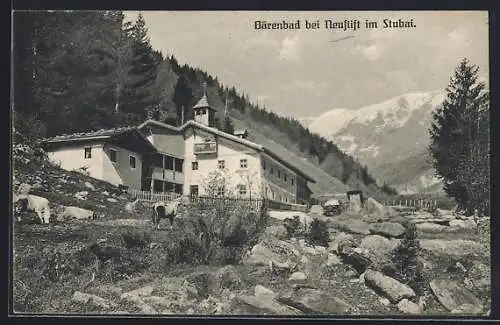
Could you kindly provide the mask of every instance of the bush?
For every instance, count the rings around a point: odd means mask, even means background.
[[[414,223],[406,221],[404,225],[406,229],[402,240],[398,246],[392,251],[391,260],[393,267],[394,277],[399,281],[410,286],[418,296],[422,296],[426,288],[423,276],[423,267],[419,259],[421,252],[421,247],[417,235],[417,231]]]
[[[151,239],[151,237],[149,233],[143,231],[139,232],[135,230],[131,230],[121,234],[121,237],[123,245],[128,249],[137,248],[145,248],[150,243]]]
[[[200,244],[198,250],[202,264],[213,264],[236,263],[241,259],[244,248],[253,245],[258,239],[261,233],[265,228],[267,217],[266,211],[260,212],[251,211],[249,208],[241,207],[229,200],[224,204],[224,208],[215,205],[207,209],[207,203],[203,202],[192,204],[188,210],[183,222],[183,228],[188,229]]]
[[[286,218],[283,222],[283,224],[287,232],[287,238],[290,238],[296,235],[297,231],[299,228],[300,224],[300,220],[298,216],[296,216],[292,219],[290,218]]]
[[[307,240],[310,244],[328,247],[329,243],[330,240],[326,222],[318,219],[314,219],[311,225],[309,233],[307,235]]]

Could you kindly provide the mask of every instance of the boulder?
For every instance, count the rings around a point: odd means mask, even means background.
[[[339,298],[337,298],[335,294],[329,294],[322,290],[307,288],[300,288],[284,294],[277,298],[278,301],[301,311],[307,314],[344,314],[348,310],[349,306],[346,302]]]
[[[436,233],[443,232],[447,230],[447,226],[444,226],[439,224],[428,222],[424,222],[422,223],[418,223],[416,224],[416,228],[418,231],[425,232],[431,232]]]
[[[310,211],[311,214],[323,215],[323,209],[321,205],[312,205]]]
[[[430,282],[430,288],[437,299],[445,308],[451,312],[453,311],[462,313],[473,314],[481,313],[483,310],[482,302],[471,292],[454,281],[446,279],[435,279]]]
[[[307,275],[302,272],[295,272],[291,274],[291,275],[288,279],[288,281],[295,282],[301,282],[307,280]]]
[[[64,219],[91,219],[93,215],[93,211],[73,206],[65,206],[63,210],[61,216]]]
[[[370,229],[373,234],[376,234],[391,238],[391,237],[398,238],[402,237],[405,231],[405,227],[403,227],[400,223],[392,222],[382,222],[380,223],[376,223],[371,225]]]
[[[432,239],[421,239],[420,244],[421,248],[435,254],[441,255],[458,256],[456,257],[462,256],[469,255],[489,256],[490,252],[485,249],[480,243],[474,241],[457,239],[452,240]]]
[[[343,245],[343,243],[349,242],[352,243],[354,242],[354,238],[353,235],[342,232],[337,234],[333,237],[333,241],[330,242],[329,245],[328,251],[336,253],[340,253],[339,247]]]
[[[271,297],[257,297],[246,295],[241,295],[236,297],[236,301],[244,305],[245,309],[248,313],[266,315],[266,314],[277,315],[299,315],[303,313],[295,309],[288,306],[282,304],[278,302]]]
[[[256,285],[254,288],[254,296],[257,298],[274,298],[278,295],[275,292],[261,285]]]
[[[397,303],[405,298],[411,299],[417,296],[416,295],[412,288],[390,277],[386,276],[380,272],[371,270],[367,270],[364,277],[366,285],[376,291],[381,293],[393,303]]]
[[[422,312],[418,304],[414,303],[407,299],[403,299],[397,304],[398,310],[406,314],[421,314]]]
[[[74,302],[84,304],[91,304],[96,307],[104,309],[109,309],[115,307],[116,307],[116,303],[113,302],[98,296],[91,294],[83,293],[79,291],[75,291],[73,295],[71,300]]]
[[[398,246],[400,240],[388,239],[379,235],[371,235],[362,239],[359,247],[365,249],[369,250],[375,255],[380,256],[384,256],[389,255],[392,250]]]
[[[370,214],[377,214],[383,211],[384,205],[380,203],[374,199],[370,197],[366,200],[366,201],[364,205],[365,210]]]
[[[388,299],[384,297],[380,297],[378,300],[380,304],[382,304],[384,306],[389,306],[391,305],[391,301]]]
[[[250,265],[263,265],[268,266],[270,261],[274,261],[282,263],[289,261],[293,261],[297,262],[300,260],[301,256],[300,252],[297,250],[293,244],[281,240],[274,239],[270,240],[266,240],[262,242],[255,245],[251,250],[243,259],[243,264]]]
[[[454,219],[449,222],[449,226],[452,227],[463,229],[473,229],[477,227],[476,222],[475,224],[474,220],[462,220]]]
[[[359,234],[366,235],[370,234],[370,225],[367,223],[361,220],[357,219],[348,219],[350,220],[345,220],[337,222],[337,227],[340,229],[349,233]]]
[[[351,266],[360,274],[364,272],[373,262],[370,254],[367,250],[359,248],[354,247],[354,248],[349,247],[342,250],[341,255],[342,261],[347,264]]]

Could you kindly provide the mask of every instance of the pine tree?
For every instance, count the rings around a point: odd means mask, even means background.
[[[138,120],[144,119],[148,110],[154,110],[160,102],[155,91],[158,65],[160,64],[161,58],[155,54],[151,46],[147,31],[146,23],[141,13],[137,18],[130,30],[132,53],[133,57],[131,62],[131,66],[127,88],[124,92],[125,102],[122,109],[124,113],[128,113],[127,123],[134,122]]]
[[[401,282],[408,285],[415,290],[417,296],[422,296],[425,290],[425,286],[422,271],[422,265],[419,259],[421,251],[420,243],[417,234],[416,225],[412,222],[406,221],[404,224],[405,228],[405,232],[400,243],[392,252],[391,259],[394,266],[395,278]]]
[[[438,174],[444,181],[444,189],[448,195],[454,198],[467,213],[471,213],[473,209],[478,207],[481,202],[489,202],[489,150],[488,143],[489,127],[488,104],[489,96],[484,83],[478,81],[478,67],[469,63],[468,59],[463,59],[455,71],[446,90],[447,96],[441,107],[433,114],[433,122],[429,131],[431,138],[429,149],[433,160],[433,164]]]
[[[182,74],[178,79],[174,89],[173,102],[175,103],[177,110],[177,114],[180,119],[181,124],[186,122],[184,119],[186,115],[186,110],[190,102],[193,97],[192,90],[187,81],[185,77]]]
[[[230,134],[234,134],[234,126],[230,117],[229,116],[225,116],[222,123],[222,131]]]

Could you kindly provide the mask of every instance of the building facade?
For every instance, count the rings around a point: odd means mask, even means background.
[[[310,193],[306,183],[313,180],[288,161],[261,145],[247,140],[248,130],[238,131],[234,135],[226,133],[215,128],[215,110],[209,103],[205,93],[194,107],[194,120],[189,121],[178,127],[152,120],[148,120],[136,127],[97,131],[92,133],[65,135],[46,140],[48,155],[63,168],[68,170],[86,168],[90,176],[107,181],[113,184],[152,192],[174,192],[185,195],[226,195],[247,198],[264,198],[285,203],[304,203],[308,201]]]
[[[151,120],[146,121],[138,127],[144,135],[157,149],[165,157],[171,157],[174,161],[182,162],[182,167],[173,167],[172,163],[165,164],[160,157],[154,165],[153,172],[144,176],[145,183],[143,189],[152,189],[159,192],[170,192],[173,185],[164,186],[156,185],[162,182],[169,182],[178,186],[174,191],[186,195],[208,195],[221,194],[249,198],[265,198],[285,203],[304,203],[309,200],[310,192],[306,182],[315,182],[289,162],[285,161],[271,151],[256,143],[247,140],[248,130],[238,131],[234,135],[223,132],[214,127],[215,110],[209,103],[205,94],[193,108],[195,120],[187,121],[183,126],[177,127]],[[216,185],[220,188],[214,188],[214,183],[221,183]]]
[[[142,173],[143,157],[151,155],[157,150],[135,128],[120,128],[108,130],[102,130],[94,132],[58,136],[44,140],[44,145],[50,160],[65,170],[80,170],[85,171],[92,177],[106,181],[117,186],[124,186],[136,189],[141,189],[142,183]]]

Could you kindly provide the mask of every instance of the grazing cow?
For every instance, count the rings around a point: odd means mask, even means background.
[[[29,211],[37,213],[40,219],[42,224],[50,222],[50,212],[49,201],[45,198],[30,194],[22,194],[20,195],[14,195],[13,203],[15,204],[15,213],[18,221],[22,220],[21,219],[21,214]]]
[[[173,221],[177,214],[180,205],[183,204],[182,199],[183,198],[179,198],[167,204],[163,202],[158,202],[153,205],[153,212],[152,217],[153,225],[159,230],[159,224],[162,219],[168,218],[170,222],[170,229],[173,230]]]

